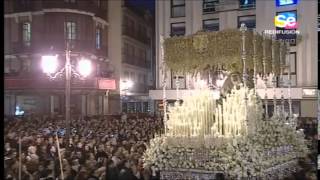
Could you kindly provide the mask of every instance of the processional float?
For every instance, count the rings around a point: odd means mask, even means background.
[[[248,31],[243,23],[240,30],[228,30],[216,32],[201,32],[191,36],[169,38],[165,40],[161,36],[161,51],[160,55],[162,72],[164,116],[164,133],[152,139],[144,155],[144,166],[155,166],[160,171],[161,179],[211,179],[220,175],[232,179],[279,179],[286,177],[295,172],[299,157],[305,157],[308,150],[305,143],[303,132],[296,130],[297,115],[292,113],[291,86],[291,78],[289,54],[289,44],[282,41],[254,31]],[[180,103],[180,94],[178,77],[176,80],[176,86],[177,102],[172,106],[167,107],[166,87],[167,83],[167,71],[170,70],[186,74],[193,74],[190,80],[199,81],[199,74],[208,67],[213,71],[224,72],[231,78],[232,74],[238,74],[243,81],[239,81],[223,95],[216,97],[216,91],[212,89],[213,80],[210,69],[206,80],[208,87],[194,88],[191,95],[183,98],[183,103]],[[273,92],[273,114],[269,117],[268,98],[268,92]],[[258,77],[264,81],[264,95],[263,100],[257,93],[262,90],[257,88]],[[284,70],[288,69],[288,76],[286,100],[285,95]],[[268,91],[268,81],[271,77],[272,91]],[[281,102],[277,102],[277,90],[280,90]],[[288,106],[288,113],[285,109],[286,102]],[[278,85],[277,89],[277,77],[279,77]]]

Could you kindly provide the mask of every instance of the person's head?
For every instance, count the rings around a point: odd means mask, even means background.
[[[83,146],[82,142],[78,142],[77,145],[78,148],[82,148]]]
[[[38,171],[40,172],[44,170],[45,168],[43,164],[41,162],[38,166]]]
[[[36,146],[30,146],[28,149],[28,154],[35,154],[36,152]]]
[[[102,145],[101,143],[98,147],[98,151],[101,152],[105,150],[103,143]]]
[[[130,168],[131,168],[131,162],[128,160],[124,160],[123,165],[125,166],[123,167]]]
[[[89,151],[90,149],[89,145],[87,144],[84,146],[85,150],[85,151]]]
[[[82,156],[82,155],[81,151],[77,151],[76,153],[76,157],[80,159]]]
[[[10,148],[10,143],[6,142],[8,143],[5,143],[5,149],[6,151],[10,151],[11,147]]]
[[[49,137],[49,143],[52,144],[53,144],[53,138],[51,137]]]
[[[112,160],[108,160],[107,163],[107,168],[112,168],[116,166],[115,162]]]
[[[51,146],[50,151],[52,153],[56,153],[56,149],[55,146]]]

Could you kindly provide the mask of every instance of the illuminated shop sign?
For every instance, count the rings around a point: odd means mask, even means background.
[[[298,0],[276,0],[276,5],[277,7],[282,6],[292,5],[296,5],[298,2]]]
[[[296,12],[280,12],[276,17],[275,15],[274,23],[277,28],[290,29],[296,29],[297,27],[297,17]]]

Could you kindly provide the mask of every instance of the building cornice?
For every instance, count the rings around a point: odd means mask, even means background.
[[[4,14],[5,18],[15,18],[17,19],[19,17],[26,16],[30,17],[34,15],[42,15],[45,13],[59,12],[62,13],[71,13],[85,15],[92,16],[93,20],[97,22],[103,24],[101,25],[109,26],[109,23],[105,20],[99,17],[95,16],[95,14],[90,12],[73,9],[63,8],[50,8],[48,9],[44,9],[40,11],[34,11],[14,13]]]

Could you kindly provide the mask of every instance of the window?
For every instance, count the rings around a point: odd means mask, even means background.
[[[130,80],[135,81],[136,81],[135,74],[136,73],[132,72],[130,74]]]
[[[31,26],[30,22],[25,22],[24,24],[23,22],[22,32],[23,30],[22,35],[22,37],[24,46],[30,46],[31,44]]]
[[[136,31],[135,30],[135,24],[133,20],[132,19],[128,19],[128,30]]]
[[[67,40],[75,40],[76,38],[76,23],[74,22],[66,22],[65,27],[65,35]]]
[[[101,0],[97,0],[97,5],[100,9],[101,5]]]
[[[204,20],[203,23],[203,30],[208,31],[219,31],[219,20],[217,19],[207,19],[209,20]]]
[[[291,52],[289,58],[286,58],[286,68],[285,68],[283,73],[284,75],[283,74],[284,81],[284,85],[285,87],[288,86],[289,78],[288,73],[289,75],[289,69],[290,67],[291,80],[291,84],[292,86],[296,86],[297,73],[296,72],[296,52]]]
[[[143,80],[144,84],[147,84],[147,80],[146,75],[143,75]]]
[[[238,28],[240,28],[241,24],[244,23],[248,29],[248,30],[252,30],[252,29],[256,28],[256,17],[254,16],[240,16],[242,17],[238,17]]]
[[[219,3],[219,0],[203,0],[203,14],[205,14],[215,12],[217,7]]]
[[[143,74],[139,74],[139,82],[143,84],[144,83],[143,78]]]
[[[97,49],[101,49],[101,32],[102,30],[99,26],[96,30],[96,47]]]
[[[292,75],[295,75],[296,73],[296,52],[291,52],[289,58],[286,58],[286,66],[287,66],[284,70],[284,74],[288,74],[289,72],[289,68],[290,66],[290,71]]]
[[[124,79],[127,79],[125,80],[129,79],[129,72],[125,71],[124,74]]]
[[[129,55],[129,47],[128,43],[125,42],[124,44],[123,55],[124,55],[123,59],[124,57],[123,62],[124,62],[128,59]]]
[[[171,36],[184,36],[185,34],[185,24],[184,22],[182,23],[172,23],[171,26]]]
[[[171,17],[184,17],[185,15],[185,0],[171,0]]]
[[[240,0],[240,8],[243,9],[255,8],[256,2],[255,0]]]

